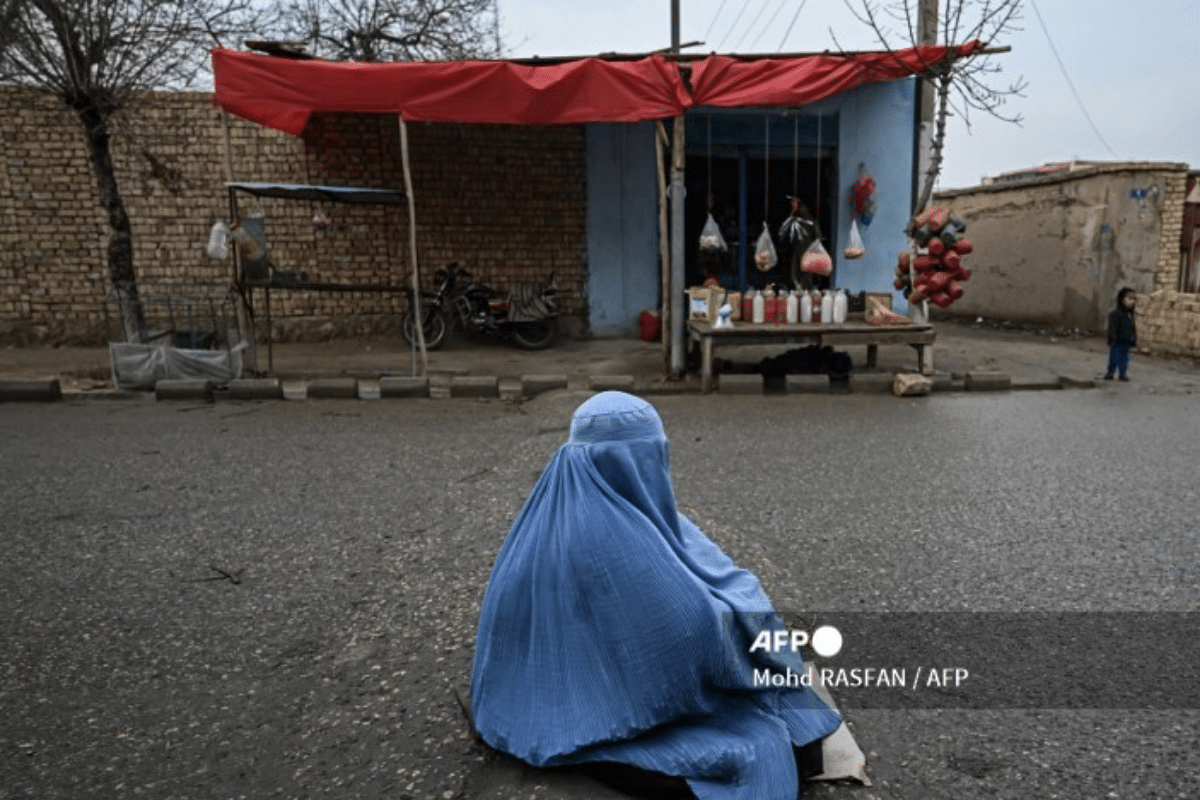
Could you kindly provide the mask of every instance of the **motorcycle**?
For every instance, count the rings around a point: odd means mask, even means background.
[[[468,271],[455,262],[435,272],[436,291],[421,293],[422,328],[426,349],[436,349],[444,343],[453,319],[464,331],[513,341],[523,349],[538,350],[548,348],[556,337],[557,289],[552,272],[546,284],[538,286],[517,286],[504,297],[487,286],[474,280]],[[416,338],[414,313],[411,305],[401,318],[401,330],[406,341],[413,345]]]

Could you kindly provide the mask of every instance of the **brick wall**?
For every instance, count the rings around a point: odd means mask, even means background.
[[[159,93],[115,122],[114,151],[118,181],[133,225],[135,270],[144,297],[224,296],[231,281],[231,264],[206,258],[204,248],[213,221],[228,217],[227,169],[235,180],[354,185],[403,189],[398,122],[392,117],[356,115],[318,117],[299,139],[231,117],[226,124],[206,93]],[[455,259],[497,289],[557,273],[562,310],[569,320],[585,319],[586,171],[582,128],[411,124],[408,131],[417,221],[418,259],[427,286],[436,267]],[[55,98],[32,90],[0,87],[0,135],[5,143],[0,193],[0,341],[103,341],[106,335],[103,299],[108,287],[106,219],[99,208],[78,122]],[[314,203],[262,199],[274,268],[305,273],[314,281],[407,285],[410,267],[407,207]],[[271,304],[279,338],[299,338],[332,331],[350,334],[394,328],[403,295],[274,291]],[[249,195],[237,198],[243,215],[256,209]],[[318,210],[330,219],[327,227],[313,224]]]
[[[1200,295],[1178,292],[1180,265],[1179,232],[1182,228],[1187,175],[1172,176],[1165,189],[1162,208],[1163,228],[1174,235],[1164,235],[1159,254],[1159,269],[1156,275],[1154,292],[1139,297],[1138,312],[1139,346],[1160,354],[1200,358]]]

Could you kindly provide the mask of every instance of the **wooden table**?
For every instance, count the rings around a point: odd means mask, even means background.
[[[845,323],[789,324],[772,323],[760,324],[737,322],[726,328],[715,328],[712,323],[688,321],[688,340],[699,345],[701,353],[701,387],[703,392],[711,391],[713,379],[713,351],[717,345],[788,344],[830,346],[867,345],[867,368],[876,367],[879,345],[909,344],[917,351],[919,372],[927,375],[933,373],[933,345],[936,334],[931,324],[916,324],[888,326],[869,325],[861,321],[849,321]]]

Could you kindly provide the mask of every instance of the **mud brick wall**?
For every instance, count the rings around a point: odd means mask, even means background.
[[[1178,232],[1182,228],[1187,175],[1178,175],[1166,183],[1162,208],[1163,227],[1165,231],[1176,231],[1175,237],[1164,236],[1159,255],[1159,269],[1156,275],[1154,292],[1139,297],[1138,318],[1139,347],[1149,349],[1152,353],[1195,358],[1200,358],[1200,295],[1178,292],[1181,265]]]
[[[355,115],[316,117],[301,139],[220,114],[207,93],[156,93],[114,122],[113,149],[118,181],[133,225],[135,269],[143,298],[212,298],[231,307],[232,262],[209,259],[203,251],[213,222],[230,217],[226,180],[404,188],[398,120],[387,116]],[[499,290],[557,273],[562,311],[581,328],[586,315],[586,170],[582,126],[540,127],[409,124],[408,131],[417,222],[418,257],[425,286],[430,286],[435,267],[456,260]],[[56,98],[37,91],[0,87],[0,134],[5,144],[0,186],[0,343],[104,341],[111,333],[105,318],[107,223],[97,198],[78,121]],[[368,206],[254,198],[238,193],[239,213],[264,215],[273,269],[305,273],[310,281],[408,286],[411,274],[407,206]],[[272,291],[272,311],[279,339],[392,330],[405,301],[402,293]]]

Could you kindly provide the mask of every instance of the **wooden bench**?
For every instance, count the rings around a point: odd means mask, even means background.
[[[699,345],[701,357],[701,388],[703,392],[711,392],[713,381],[713,352],[717,345],[786,344],[829,346],[867,345],[867,368],[876,367],[879,345],[911,345],[917,352],[919,372],[927,375],[933,373],[933,346],[936,334],[931,324],[916,324],[889,326],[869,325],[860,320],[843,323],[791,324],[770,323],[754,324],[739,321],[732,323],[732,327],[716,328],[712,323],[688,321],[688,340]]]

